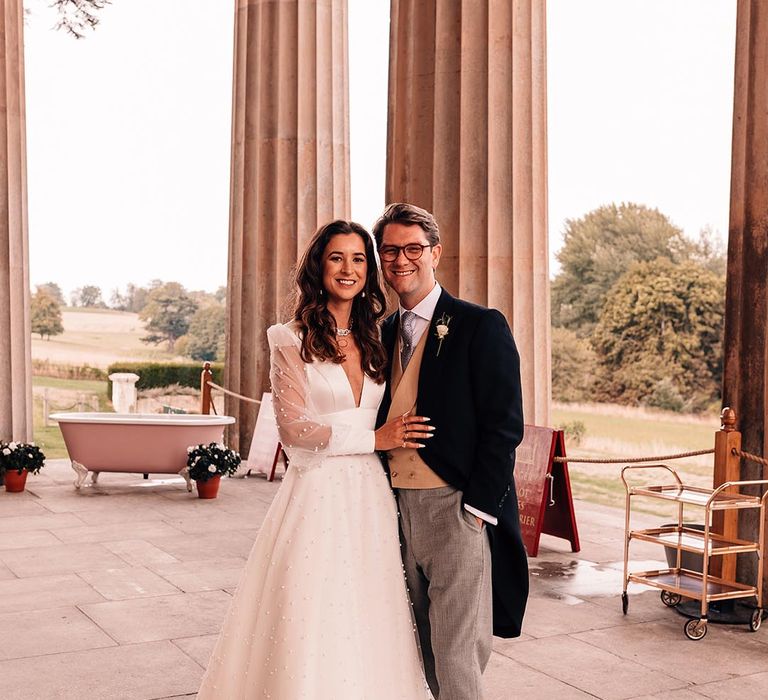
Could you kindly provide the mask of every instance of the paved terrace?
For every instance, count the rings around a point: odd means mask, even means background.
[[[270,485],[262,478],[224,481],[218,500],[203,501],[187,493],[181,481],[144,480],[134,475],[102,475],[101,485],[75,492],[68,462],[54,459],[38,477],[30,477],[25,494],[0,493],[0,698],[7,700],[76,700],[193,698],[246,557],[279,482]],[[691,643],[682,633],[683,618],[662,606],[657,592],[639,590],[631,596],[628,617],[620,609],[623,512],[577,501],[582,551],[574,556],[566,543],[545,537],[539,558],[532,560],[532,593],[523,637],[516,640],[497,640],[486,678],[487,700],[518,698],[619,698],[683,700],[757,698],[768,694],[768,625],[755,634],[742,627],[711,626],[704,640]],[[639,543],[634,552],[635,568],[654,566],[662,554],[654,545]],[[648,525],[657,524],[658,518],[645,516]]]

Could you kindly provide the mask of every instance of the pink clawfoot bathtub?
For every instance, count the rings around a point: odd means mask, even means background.
[[[85,482],[88,472],[92,473],[92,482],[96,483],[101,472],[123,472],[149,474],[179,474],[186,479],[188,491],[192,488],[186,465],[187,447],[212,442],[222,443],[224,426],[235,422],[235,417],[214,415],[83,413],[53,413],[49,418],[58,421],[73,468],[77,474],[74,484],[78,490]]]

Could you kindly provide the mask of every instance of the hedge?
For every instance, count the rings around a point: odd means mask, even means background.
[[[102,369],[90,366],[86,364],[81,366],[65,364],[55,363],[48,360],[32,359],[32,372],[34,376],[39,376],[68,379],[81,380],[107,380],[107,373]]]
[[[107,374],[118,373],[136,373],[140,378],[135,386],[140,390],[163,387],[175,384],[199,389],[203,363],[167,363],[145,362],[120,362],[109,365]],[[213,382],[222,385],[224,363],[211,363],[211,370],[213,374]],[[112,395],[112,382],[108,381],[108,396]]]

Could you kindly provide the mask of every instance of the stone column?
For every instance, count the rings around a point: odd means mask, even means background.
[[[32,440],[31,343],[27,213],[24,64],[23,57],[23,12],[21,0],[1,0],[0,5],[0,439],[26,441]]]
[[[500,309],[509,320],[521,354],[525,418],[528,423],[548,426],[550,405],[550,315],[547,232],[546,117],[546,45],[545,0],[392,0],[386,202],[409,201],[433,212],[439,224],[444,250],[437,278],[448,291],[470,301]]]
[[[302,249],[319,225],[337,218],[350,218],[347,25],[347,0],[237,0],[235,26],[231,192],[228,277],[228,329],[225,380],[228,389],[257,398],[268,388],[269,356],[265,329],[276,322],[287,320],[291,272]],[[226,413],[237,418],[237,435],[229,435],[230,442],[247,450],[256,417],[255,407],[227,397]]]
[[[730,214],[726,296],[725,342],[723,404],[735,409],[738,429],[742,432],[742,450],[768,457],[766,430],[768,378],[768,361],[765,354],[768,341],[768,8],[762,0],[738,0],[737,15]],[[740,532],[742,538],[757,539],[759,523],[756,511],[741,511]],[[741,479],[768,479],[768,468],[742,460]],[[752,582],[756,574],[754,557],[740,556],[737,574],[741,580]]]

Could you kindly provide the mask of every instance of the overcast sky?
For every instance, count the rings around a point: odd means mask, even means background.
[[[216,0],[116,0],[102,12],[99,28],[80,41],[50,29],[56,19],[46,0],[27,0],[32,13],[25,27],[30,258],[32,284],[55,281],[67,292],[86,283],[99,285],[108,301],[112,289],[132,282],[142,285],[155,278],[180,281],[189,288],[213,290],[226,282],[234,1]],[[633,201],[659,208],[691,237],[706,225],[725,235],[727,231],[736,0],[548,0],[549,224],[552,257],[560,244],[564,222],[608,202]],[[370,227],[383,206],[386,128],[389,0],[349,0],[352,217]]]

